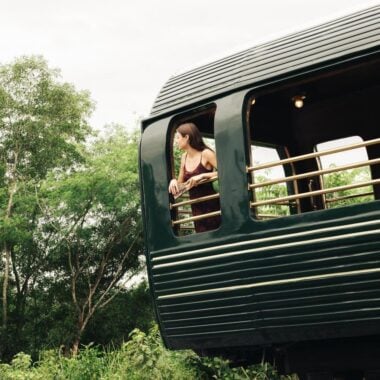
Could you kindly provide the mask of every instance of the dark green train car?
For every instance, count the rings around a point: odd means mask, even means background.
[[[252,48],[173,77],[165,84],[155,102],[150,117],[143,121],[140,154],[141,187],[148,273],[157,318],[165,344],[172,349],[190,348],[207,353],[222,353],[241,358],[246,351],[253,357],[265,348],[267,353],[283,359],[284,371],[316,371],[364,368],[369,379],[371,372],[380,367],[373,355],[380,355],[380,20],[380,5]],[[195,200],[170,198],[168,185],[176,170],[173,136],[175,128],[184,121],[193,121],[215,149],[217,157],[221,223],[219,229],[196,234],[193,227],[195,219],[188,207]]]

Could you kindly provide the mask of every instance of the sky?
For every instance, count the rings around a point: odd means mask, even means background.
[[[94,128],[105,130],[107,124],[118,123],[130,129],[137,127],[139,119],[148,117],[156,95],[170,76],[283,35],[306,28],[367,7],[380,4],[380,0],[196,0],[184,2],[180,0],[4,0],[0,0],[0,64],[10,63],[17,57],[24,55],[43,55],[51,68],[60,68],[63,81],[72,83],[77,90],[88,90],[97,106],[90,121]]]

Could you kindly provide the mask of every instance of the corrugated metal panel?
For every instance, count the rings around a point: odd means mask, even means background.
[[[199,101],[213,98],[227,92],[310,67],[320,66],[333,60],[341,60],[345,57],[376,49],[380,44],[380,5],[379,5],[307,30],[287,36],[269,43],[263,44],[195,69],[180,75],[172,77],[161,90],[152,108],[151,116],[155,116],[169,112],[180,107],[187,106]]]
[[[319,228],[312,235],[305,233],[281,235],[263,239],[254,239],[228,245],[223,249],[211,247],[207,253],[202,250],[174,253],[165,256],[153,255],[153,277],[161,323],[168,339],[209,339],[263,331],[268,335],[279,329],[286,339],[286,329],[309,326],[317,328],[324,324],[338,324],[373,320],[380,321],[380,223],[377,211],[365,222],[346,224],[337,219],[335,227]],[[272,244],[268,244],[268,239],[273,239]]]

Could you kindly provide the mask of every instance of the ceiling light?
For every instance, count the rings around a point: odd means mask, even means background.
[[[297,95],[292,98],[292,102],[293,101],[295,107],[300,109],[301,108],[302,108],[304,104],[304,99],[307,97],[303,95]]]

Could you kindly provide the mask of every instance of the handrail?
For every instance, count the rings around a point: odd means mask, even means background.
[[[374,159],[346,165],[341,166],[332,168],[318,170],[295,175],[281,178],[278,178],[271,180],[259,183],[249,184],[249,190],[262,187],[267,186],[274,184],[291,181],[300,179],[305,178],[317,176],[322,174],[326,174],[341,171],[360,167],[365,166],[375,165],[380,163],[380,158]]]
[[[172,226],[174,226],[180,224],[186,223],[188,222],[201,220],[207,218],[221,215],[221,211],[219,210],[220,211],[216,211],[200,215],[188,218],[181,219],[172,221]]]
[[[215,193],[217,194],[213,194],[197,198],[186,201],[175,203],[170,203],[170,209],[186,205],[189,205],[206,201],[213,199],[219,198],[219,193]]]
[[[191,214],[193,212],[190,210],[178,210],[177,213],[183,215]]]
[[[274,219],[278,217],[278,215],[272,214],[257,214],[256,216],[259,218],[263,218]]]
[[[177,185],[182,186],[182,191],[181,189],[179,195],[174,195],[174,199],[177,199],[184,196],[189,196],[188,191],[191,190],[186,188],[186,184],[187,182],[183,183],[181,183]],[[212,182],[213,182],[219,179],[218,178],[217,174],[215,177],[210,178],[202,179],[198,181],[197,186]]]
[[[330,203],[337,202],[343,200],[359,197],[369,196],[374,195],[374,194],[373,190],[372,192],[360,193],[356,194],[352,194],[344,196],[331,198],[326,198],[325,201],[326,203]]]
[[[253,207],[264,205],[273,204],[279,201],[287,201],[319,195],[340,191],[347,190],[355,188],[364,187],[370,185],[380,184],[380,179],[375,179],[377,180],[372,180],[364,182],[348,185],[339,186],[321,190],[312,191],[304,193],[301,193],[284,197],[277,198],[254,202],[250,202],[250,206]]]
[[[246,168],[247,173],[272,167],[283,165],[308,159],[322,156],[336,153],[344,151],[358,148],[373,145],[380,143],[380,137],[375,139],[369,140],[361,142],[327,150],[311,153],[289,158],[284,159],[263,164],[249,167]]]
[[[181,202],[171,203],[169,205],[171,210],[177,208],[188,205],[190,205],[215,199],[220,197],[220,193],[216,193],[201,197],[187,200]],[[172,226],[174,226],[199,220],[201,220],[210,217],[221,215],[221,210],[213,212],[204,214],[191,217],[174,220],[172,220]],[[203,179],[198,182],[197,186],[207,183],[213,182],[218,180],[218,176],[211,178]],[[178,210],[178,214],[191,214],[191,211],[183,210]],[[180,230],[188,229],[190,230],[194,230],[194,227],[190,228],[184,227],[180,227]],[[190,189],[186,189],[178,198],[183,196],[183,194],[187,194]]]
[[[273,203],[274,205],[279,206],[295,206],[297,204],[296,201],[277,201],[277,198],[275,198],[276,202]]]

